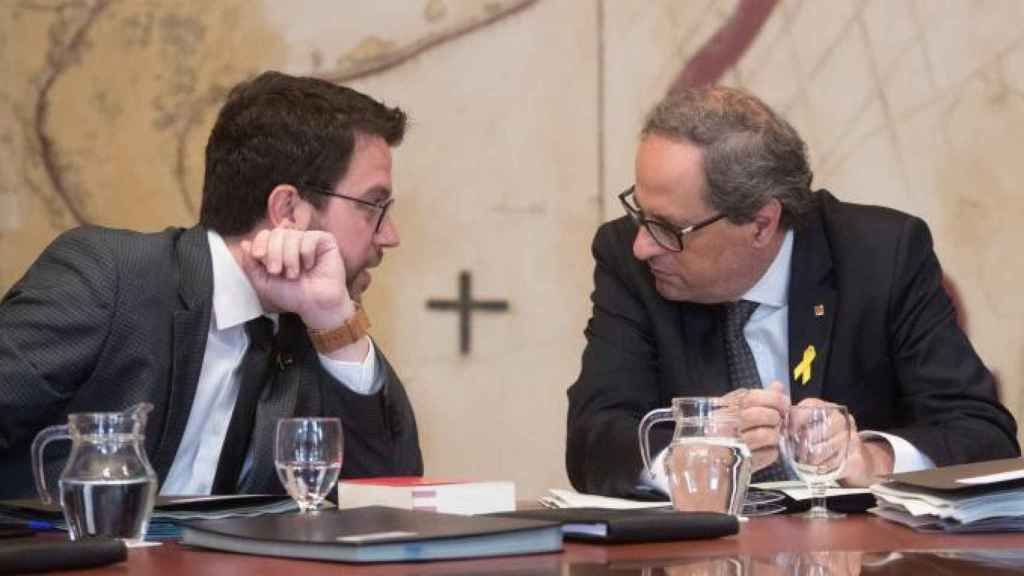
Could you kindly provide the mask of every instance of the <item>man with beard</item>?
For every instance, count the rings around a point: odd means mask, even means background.
[[[414,414],[401,382],[366,332],[370,322],[359,301],[386,249],[399,246],[398,230],[391,216],[391,150],[404,136],[406,115],[358,92],[317,79],[268,72],[233,88],[219,114],[207,144],[204,186],[199,224],[189,229],[172,228],[153,234],[93,227],[69,230],[51,244],[0,302],[0,467],[5,472],[0,497],[22,497],[34,493],[28,450],[34,435],[45,426],[64,423],[69,413],[119,411],[140,402],[152,403],[144,443],[164,494],[282,493],[273,465],[275,421],[283,417],[328,416],[342,419],[345,445],[342,477],[421,474],[423,469]],[[68,448],[57,444],[46,451],[47,478],[57,479]]]

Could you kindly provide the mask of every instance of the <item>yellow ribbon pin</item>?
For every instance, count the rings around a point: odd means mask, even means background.
[[[816,355],[816,351],[813,345],[809,345],[804,351],[802,361],[794,368],[793,375],[795,380],[799,380],[802,385],[806,385],[812,376],[811,367]]]

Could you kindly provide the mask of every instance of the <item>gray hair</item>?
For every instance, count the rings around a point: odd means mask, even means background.
[[[703,155],[705,182],[705,199],[711,207],[736,223],[751,222],[757,211],[775,197],[782,205],[781,226],[797,227],[815,200],[810,190],[812,175],[806,156],[806,145],[794,128],[759,99],[741,90],[722,87],[706,87],[673,91],[655,106],[646,118],[641,137],[653,135],[689,142],[701,148]]]

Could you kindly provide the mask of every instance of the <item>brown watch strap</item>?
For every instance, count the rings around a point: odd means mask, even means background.
[[[371,325],[364,309],[357,305],[355,314],[339,327],[329,330],[307,330],[314,347],[318,352],[326,354],[337,350],[355,342],[366,334]]]

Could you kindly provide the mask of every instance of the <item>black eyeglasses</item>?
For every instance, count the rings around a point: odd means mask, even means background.
[[[629,198],[634,194],[635,186],[632,186],[618,196],[625,210],[638,226],[643,226],[657,244],[668,251],[677,252],[682,252],[684,247],[683,237],[724,218],[726,214],[719,214],[695,224],[682,228],[675,227],[665,222],[648,218],[638,206],[630,202]]]
[[[381,227],[387,212],[394,202],[394,198],[390,197],[380,202],[372,202],[359,198],[335,192],[332,190],[321,187],[303,184],[301,188],[317,194],[336,197],[344,199],[378,210],[379,214],[374,229],[374,234],[378,233]]]

